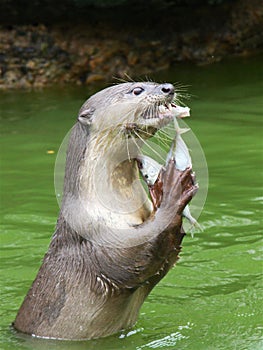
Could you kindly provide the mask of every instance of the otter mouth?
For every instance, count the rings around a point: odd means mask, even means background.
[[[172,120],[176,117],[182,118],[187,116],[189,115],[188,111],[184,111],[184,114],[182,111],[182,107],[179,106],[174,103],[163,103],[165,104],[158,105],[146,111],[142,116],[144,120],[144,125],[147,126],[154,127],[157,129],[159,129],[165,126]]]
[[[160,104],[148,107],[141,115],[139,121],[125,124],[124,130],[127,135],[128,133],[131,137],[134,134],[139,134],[144,138],[148,138],[154,135],[157,131],[166,126],[173,120],[176,118],[182,118],[186,117],[190,115],[189,113],[190,109],[187,107],[183,107],[179,106],[172,102],[165,102],[164,104]]]

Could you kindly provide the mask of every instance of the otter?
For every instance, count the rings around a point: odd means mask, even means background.
[[[155,185],[151,185],[151,196],[148,195],[140,180],[138,166],[138,158],[142,145],[161,128],[169,123],[172,117],[169,107],[176,95],[174,85],[167,83],[160,84],[151,82],[126,82],[109,87],[94,94],[81,107],[76,123],[72,129],[67,151],[62,202],[56,228],[49,247],[38,273],[19,310],[13,325],[16,330],[38,337],[75,340],[99,338],[111,335],[121,330],[130,328],[136,323],[141,305],[154,287],[176,263],[185,232],[182,227],[182,212],[197,191],[197,187],[190,167],[183,171],[176,169],[173,157],[161,170]]]

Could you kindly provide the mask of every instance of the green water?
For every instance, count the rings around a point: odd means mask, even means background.
[[[191,108],[192,116],[187,122],[201,143],[206,156],[209,169],[209,194],[199,221],[205,230],[192,238],[188,234],[183,243],[183,252],[177,265],[152,292],[142,307],[139,320],[134,329],[100,340],[77,342],[48,341],[15,334],[8,325],[13,321],[25,294],[36,274],[54,228],[58,211],[53,184],[53,171],[56,154],[63,138],[72,125],[81,104],[91,92],[84,88],[51,89],[35,92],[1,92],[1,178],[1,306],[0,335],[1,349],[189,349],[232,349],[263,349],[262,336],[263,321],[262,310],[262,211],[263,193],[262,189],[263,103],[263,74],[262,57],[246,59],[238,59],[203,67],[181,65],[152,78],[161,81],[179,81],[188,86],[188,92],[193,95],[187,103]],[[49,154],[50,149],[56,153]]]

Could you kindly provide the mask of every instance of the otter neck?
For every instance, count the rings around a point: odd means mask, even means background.
[[[138,147],[139,143],[119,136],[108,135],[100,135],[90,139],[80,171],[80,197],[84,204],[88,209],[90,214],[101,220],[102,216],[108,221],[110,220],[112,225],[120,226],[121,225],[128,226],[142,223],[151,213],[152,207],[145,191],[140,182],[137,164],[134,159],[139,153]]]

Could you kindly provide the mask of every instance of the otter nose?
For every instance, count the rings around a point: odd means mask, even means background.
[[[168,83],[163,83],[165,84],[161,84],[159,87],[162,93],[166,95],[173,95],[175,91],[174,86],[172,84]]]

